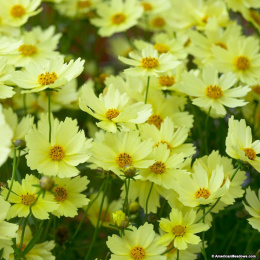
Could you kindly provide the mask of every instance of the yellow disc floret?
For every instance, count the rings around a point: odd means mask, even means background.
[[[29,45],[23,44],[19,47],[18,51],[21,52],[22,55],[25,56],[31,56],[35,54],[36,52],[37,54],[37,47],[33,46],[35,45]]]
[[[154,50],[155,48],[158,52],[159,53],[165,53],[169,52],[170,49],[168,45],[160,43],[156,43],[155,45],[154,43]]]
[[[206,199],[209,198],[210,194],[211,194],[209,190],[206,188],[200,188],[196,191],[195,196],[197,198],[198,198],[202,197]]]
[[[172,231],[175,235],[176,236],[183,236],[185,234],[186,228],[185,226],[177,225],[176,227],[175,225],[172,229]]]
[[[78,2],[78,7],[81,8],[87,8],[91,6],[92,6],[92,2],[88,0],[84,1],[82,1]]]
[[[119,25],[123,23],[126,19],[126,18],[125,14],[121,13],[116,13],[118,14],[114,14],[111,18],[111,20],[112,24],[117,25]]]
[[[161,76],[160,75],[159,80],[160,85],[168,87],[172,86],[175,82],[175,80],[173,76]]]
[[[215,45],[227,50],[227,47],[225,43],[220,42],[216,42]]]
[[[60,145],[56,145],[54,146],[50,149],[49,154],[52,160],[59,161],[63,159],[65,155],[65,153],[63,147],[59,146]]]
[[[250,160],[254,160],[256,157],[256,153],[254,149],[252,148],[246,148],[243,150],[245,153],[245,154]]]
[[[147,68],[154,68],[158,66],[159,64],[159,62],[157,58],[147,57],[146,58],[142,58],[141,61],[141,63],[142,67]]]
[[[17,5],[12,6],[10,10],[10,15],[15,18],[20,18],[24,16],[26,12],[26,9],[21,5],[17,4]]]
[[[41,74],[38,76],[38,83],[44,86],[47,85],[53,84],[57,79],[57,74],[55,72],[49,73],[50,72],[46,72]]]
[[[35,200],[35,195],[33,194],[28,194],[28,191],[25,195],[21,195],[22,203],[25,205],[31,205]]]
[[[153,7],[150,3],[141,3],[142,7],[143,5],[144,11],[150,11],[154,8]]]
[[[249,69],[250,65],[250,60],[245,56],[238,56],[235,60],[235,66],[236,66],[238,70],[244,70],[242,71]]]
[[[143,247],[139,246],[136,246],[132,248],[130,252],[130,257],[135,260],[140,260],[145,259],[145,251]]]
[[[213,99],[217,99],[223,96],[223,93],[221,87],[220,87],[216,85],[212,86],[212,85],[208,86],[207,85],[206,91],[206,95],[211,98]]]
[[[112,119],[117,117],[118,116],[120,112],[116,109],[108,109],[106,112],[106,118],[108,118],[109,120],[113,120]]]
[[[167,149],[171,150],[172,146],[166,141],[162,140],[159,142],[157,142],[154,146],[154,147],[158,147],[160,143],[165,144],[167,144]]]
[[[158,28],[159,28],[163,27],[166,23],[164,19],[165,18],[159,17],[157,17],[153,19],[152,22],[152,26]]]
[[[259,95],[260,95],[260,85],[257,85],[252,87],[252,91]]]
[[[60,202],[66,200],[66,199],[68,195],[67,190],[65,188],[58,186],[53,189],[53,190],[55,194],[54,198],[55,200]]]
[[[131,165],[132,163],[132,158],[129,154],[125,153],[121,153],[116,157],[116,161],[118,165],[122,168],[123,168],[127,165]]]
[[[148,118],[147,123],[155,125],[159,130],[161,126],[162,121],[163,122],[164,121],[162,117],[159,115],[153,114],[155,115],[152,115]]]
[[[163,162],[159,161],[156,162],[148,168],[153,172],[157,174],[161,174],[165,172],[166,168],[166,166]]]

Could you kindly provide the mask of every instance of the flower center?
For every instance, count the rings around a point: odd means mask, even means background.
[[[67,190],[65,188],[58,186],[53,189],[53,190],[55,194],[54,199],[57,201],[61,202],[65,200],[66,200],[66,199],[68,195]]]
[[[161,76],[160,75],[159,80],[160,85],[169,87],[173,85],[175,82],[175,80],[173,76]]]
[[[207,23],[209,18],[211,17],[209,15],[205,15],[202,19],[203,24],[204,23]]]
[[[159,64],[159,63],[157,58],[147,57],[148,58],[143,58],[141,59],[141,63],[142,67],[147,68],[154,68],[158,66]]]
[[[198,198],[202,197],[206,199],[209,198],[210,194],[211,194],[210,191],[206,188],[200,188],[196,191],[195,195],[197,199]]]
[[[121,13],[118,13],[114,15],[111,17],[111,20],[112,24],[118,25],[123,23],[126,19],[126,18],[125,14]]]
[[[152,115],[148,118],[147,123],[155,125],[159,130],[161,126],[161,124],[164,120],[163,119],[160,115]]]
[[[254,160],[256,157],[256,151],[255,153],[254,149],[250,148],[246,148],[242,151],[244,151],[246,156],[251,160]]]
[[[159,161],[156,162],[148,168],[153,172],[157,174],[161,174],[165,172],[166,168],[166,166],[163,162]]]
[[[145,259],[145,251],[143,247],[139,246],[136,246],[132,248],[130,252],[130,257],[134,259],[135,260],[140,260]]]
[[[92,4],[92,2],[87,0],[86,1],[82,1],[78,2],[78,7],[81,8],[86,8],[91,6]]]
[[[30,205],[34,202],[35,198],[35,195],[33,194],[28,194],[28,191],[27,194],[23,195],[21,195],[22,203],[25,205]]]
[[[177,236],[183,236],[184,235],[186,230],[186,226],[176,225],[178,226],[176,226],[172,228],[172,232]]]
[[[19,18],[23,16],[24,16],[25,12],[26,14],[26,9],[21,5],[18,4],[13,6],[12,7],[10,10],[10,15],[15,18]]]
[[[260,25],[260,14],[257,12],[253,10],[250,10],[250,14],[253,20],[259,25]]]
[[[106,118],[108,118],[109,120],[113,120],[112,119],[117,117],[118,116],[120,112],[116,109],[108,109],[106,112]]]
[[[158,147],[160,143],[165,144],[167,144],[167,149],[171,150],[172,146],[166,141],[162,140],[159,142],[157,142],[154,146],[154,147]]]
[[[49,154],[52,160],[59,161],[64,158],[65,153],[63,148],[61,146],[57,145],[54,146],[50,149]]]
[[[215,45],[227,50],[227,47],[225,43],[220,42],[216,42]]]
[[[258,86],[253,86],[252,89],[252,91],[258,94],[259,96],[260,94],[260,85],[256,85]]]
[[[117,164],[122,168],[123,168],[127,165],[131,165],[132,163],[132,158],[129,154],[125,153],[121,153],[117,156],[116,160]]]
[[[157,17],[153,19],[152,22],[152,26],[157,28],[161,28],[162,27],[166,24],[165,20],[161,17]]]
[[[23,56],[31,56],[36,53],[37,53],[37,48],[33,45],[29,45],[23,44],[19,47],[18,51],[22,53]]]
[[[57,79],[57,74],[55,72],[49,73],[50,72],[46,72],[41,74],[38,76],[38,83],[42,85],[49,85],[54,83]]]
[[[169,52],[170,49],[168,45],[160,43],[156,43],[155,45],[154,43],[154,50],[155,48],[158,52],[159,53],[165,53]]]
[[[215,86],[209,85],[211,86],[207,86],[206,91],[206,95],[211,98],[213,99],[217,99],[223,96],[223,93],[221,87],[214,85]]]
[[[143,5],[144,11],[150,11],[154,8],[153,7],[150,3],[141,3],[142,7]]]
[[[240,70],[245,70],[249,69],[250,65],[250,63],[249,59],[245,56],[238,56],[235,60],[235,66]]]

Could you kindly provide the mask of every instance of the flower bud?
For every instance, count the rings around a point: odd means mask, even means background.
[[[112,214],[113,218],[113,223],[120,229],[125,229],[127,228],[129,224],[129,220],[128,219],[123,211],[116,211],[116,212]]]
[[[50,177],[46,176],[43,176],[40,180],[40,185],[43,190],[49,191],[53,188],[54,184],[54,180]]]
[[[139,203],[136,201],[135,201],[131,203],[130,202],[129,209],[131,213],[135,213],[135,212],[139,211],[140,207]]]
[[[125,176],[129,178],[134,177],[134,176],[136,173],[136,168],[134,166],[130,165],[126,165],[124,168],[124,172]]]
[[[17,139],[14,143],[15,147],[17,147],[19,149],[24,149],[26,146],[26,142],[25,141],[21,139]]]

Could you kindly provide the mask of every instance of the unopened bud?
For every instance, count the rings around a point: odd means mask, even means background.
[[[136,168],[134,166],[130,165],[126,165],[124,168],[124,172],[125,176],[129,178],[134,177],[134,176],[136,173]]]
[[[43,190],[49,191],[53,188],[54,184],[54,180],[51,178],[47,176],[43,176],[40,180],[40,185]]]
[[[135,201],[131,203],[130,202],[129,209],[131,213],[135,213],[135,212],[139,211],[140,207],[139,203],[136,201]]]
[[[120,229],[126,229],[128,227],[129,223],[129,221],[126,216],[124,212],[122,211],[116,211],[116,212],[112,214],[113,218],[113,223]]]
[[[25,141],[21,139],[17,139],[14,143],[15,147],[17,147],[19,149],[24,149],[26,146],[26,142]]]

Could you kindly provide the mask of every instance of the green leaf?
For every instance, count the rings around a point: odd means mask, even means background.
[[[41,236],[43,229],[44,228],[40,228],[35,234],[32,239],[28,244],[24,250],[22,254],[22,257],[24,257],[34,246],[39,240]]]

